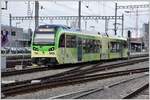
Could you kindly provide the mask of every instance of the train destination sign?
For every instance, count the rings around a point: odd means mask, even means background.
[[[54,28],[47,29],[45,28],[39,28],[38,31],[43,32],[54,32]]]

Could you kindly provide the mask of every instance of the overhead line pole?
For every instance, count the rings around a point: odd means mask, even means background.
[[[81,29],[81,1],[79,1],[78,14],[79,19],[78,20],[78,27],[80,31]]]
[[[106,17],[105,22],[105,33],[109,32],[108,31],[108,19]]]
[[[10,28],[9,33],[12,34],[12,16],[13,15],[9,14],[9,26]],[[10,48],[12,44],[9,44]],[[12,36],[11,34],[11,38],[12,40]]]
[[[138,39],[138,34],[139,36],[138,31],[139,30],[138,27],[139,29],[138,24],[138,16],[139,18],[138,13],[138,9],[137,7],[136,14],[136,36]]]
[[[115,20],[114,27],[115,35],[117,35],[117,3],[115,3]]]
[[[136,30],[135,28],[137,35],[135,36],[138,36],[138,17],[139,13],[138,15],[138,9],[141,8],[150,8],[150,5],[148,4],[145,4],[141,5],[129,5],[123,6],[125,5],[121,6],[122,5],[118,6],[117,5],[117,9],[137,9],[136,12]]]
[[[124,28],[124,14],[122,14],[122,36],[123,38]]]
[[[35,31],[36,29],[39,25],[39,2],[37,1],[35,1]]]

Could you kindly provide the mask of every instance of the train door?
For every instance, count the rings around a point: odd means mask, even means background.
[[[123,41],[120,41],[120,55],[122,59],[123,56]]]
[[[78,61],[82,61],[82,39],[79,37],[78,36],[77,43],[77,56],[78,54],[77,58],[78,56]]]

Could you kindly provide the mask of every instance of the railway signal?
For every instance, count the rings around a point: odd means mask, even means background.
[[[7,8],[8,4],[8,1],[5,1],[5,7],[1,8],[3,10],[7,10],[8,6]]]
[[[132,31],[128,30],[128,59],[130,59],[131,46],[130,39],[131,41],[131,32]]]

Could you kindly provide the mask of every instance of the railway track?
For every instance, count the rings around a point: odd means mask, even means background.
[[[134,92],[133,95],[131,95],[125,98],[130,99],[149,99],[149,84],[146,85],[140,87],[142,88],[136,89],[138,90]]]
[[[71,65],[73,64],[69,65],[71,64],[67,65],[69,64],[63,65],[58,65],[52,66],[54,65],[50,66],[46,66],[42,67],[40,66],[36,68],[29,68],[20,70],[16,70],[6,71],[1,72],[1,76],[3,77],[15,75],[23,74],[35,72],[49,70],[55,67],[56,68],[60,68],[65,66],[69,66],[67,67],[72,66],[77,66],[75,65],[79,66],[77,65],[83,65],[84,63],[80,64],[75,64]],[[131,59],[139,58],[142,57],[146,57],[150,55],[146,54],[142,54],[144,55],[131,56],[130,60]],[[27,62],[29,61],[25,62],[27,61],[23,62],[27,64],[24,65],[28,64],[29,66],[30,62],[31,61]],[[9,66],[12,66],[12,64],[9,64]]]
[[[24,67],[27,66],[31,66],[31,59],[18,59],[16,60],[7,60],[6,63],[7,68],[13,68],[17,65],[23,65]]]
[[[107,88],[111,88],[118,85],[126,83],[139,78],[148,77],[148,74],[144,74],[146,75],[143,75],[139,77],[140,76],[136,77],[127,79],[119,81],[115,83],[110,84],[102,87],[98,87],[92,88],[86,90],[82,90],[74,92],[63,94],[48,98],[51,99],[82,99],[88,96],[89,95],[93,94],[97,92],[101,92],[105,90]],[[136,95],[141,91],[147,88],[148,88],[149,84],[148,82],[144,84],[139,87],[133,91],[126,94],[122,96],[120,96],[122,97],[117,99],[129,99]]]
[[[140,94],[138,93],[148,88],[149,87],[149,83],[148,83],[146,84],[145,84],[138,88],[134,91],[128,94],[127,96],[123,97],[123,99],[130,99],[138,94]]]
[[[72,64],[68,65],[70,64],[58,65],[52,66],[54,65],[50,66],[39,66],[35,68],[28,68],[20,70],[16,70],[6,71],[1,72],[1,76],[4,77],[15,75],[24,74],[35,72],[43,71],[50,70],[56,68],[57,69],[58,68],[62,69],[60,68],[64,68],[69,67],[67,68],[72,67],[79,66],[80,65],[80,67],[89,65],[89,63],[83,63],[81,64]]]
[[[125,66],[130,65],[141,62],[146,61],[149,59],[147,58],[142,58],[138,59],[133,59],[128,61],[124,61],[115,63],[111,63],[107,64],[107,63],[105,64],[99,63],[92,65],[87,64],[83,65],[81,65],[70,70],[66,71],[53,75],[51,75],[39,78],[33,78],[35,79],[29,80],[31,79],[22,81],[15,82],[15,84],[13,83],[8,84],[10,85],[18,85],[23,83],[25,84],[33,82],[31,81],[34,80],[43,80],[48,79],[59,78],[57,79],[61,78],[71,76],[81,75],[88,74],[96,72],[103,71],[110,69],[117,68],[117,67],[121,67]],[[7,84],[3,85],[1,86],[7,86]]]
[[[113,72],[98,74],[94,74],[90,75],[88,74],[93,73],[107,69],[124,66],[136,63],[140,61],[140,60],[144,61],[149,59],[145,58],[145,59],[132,60],[116,64],[111,65],[99,66],[95,65],[85,69],[83,66],[83,69],[72,70],[71,72],[60,73],[59,75],[49,76],[36,79],[23,81],[7,84],[2,84],[2,92],[5,96],[9,96],[14,95],[19,93],[23,93],[29,91],[27,92],[31,92],[31,90],[38,90],[46,88],[52,88],[57,86],[68,85],[78,83],[100,79],[108,78],[118,76],[131,74],[145,72],[149,70],[148,68],[142,68],[129,70],[125,70],[121,71]],[[36,81],[36,83],[32,82],[35,81]]]

